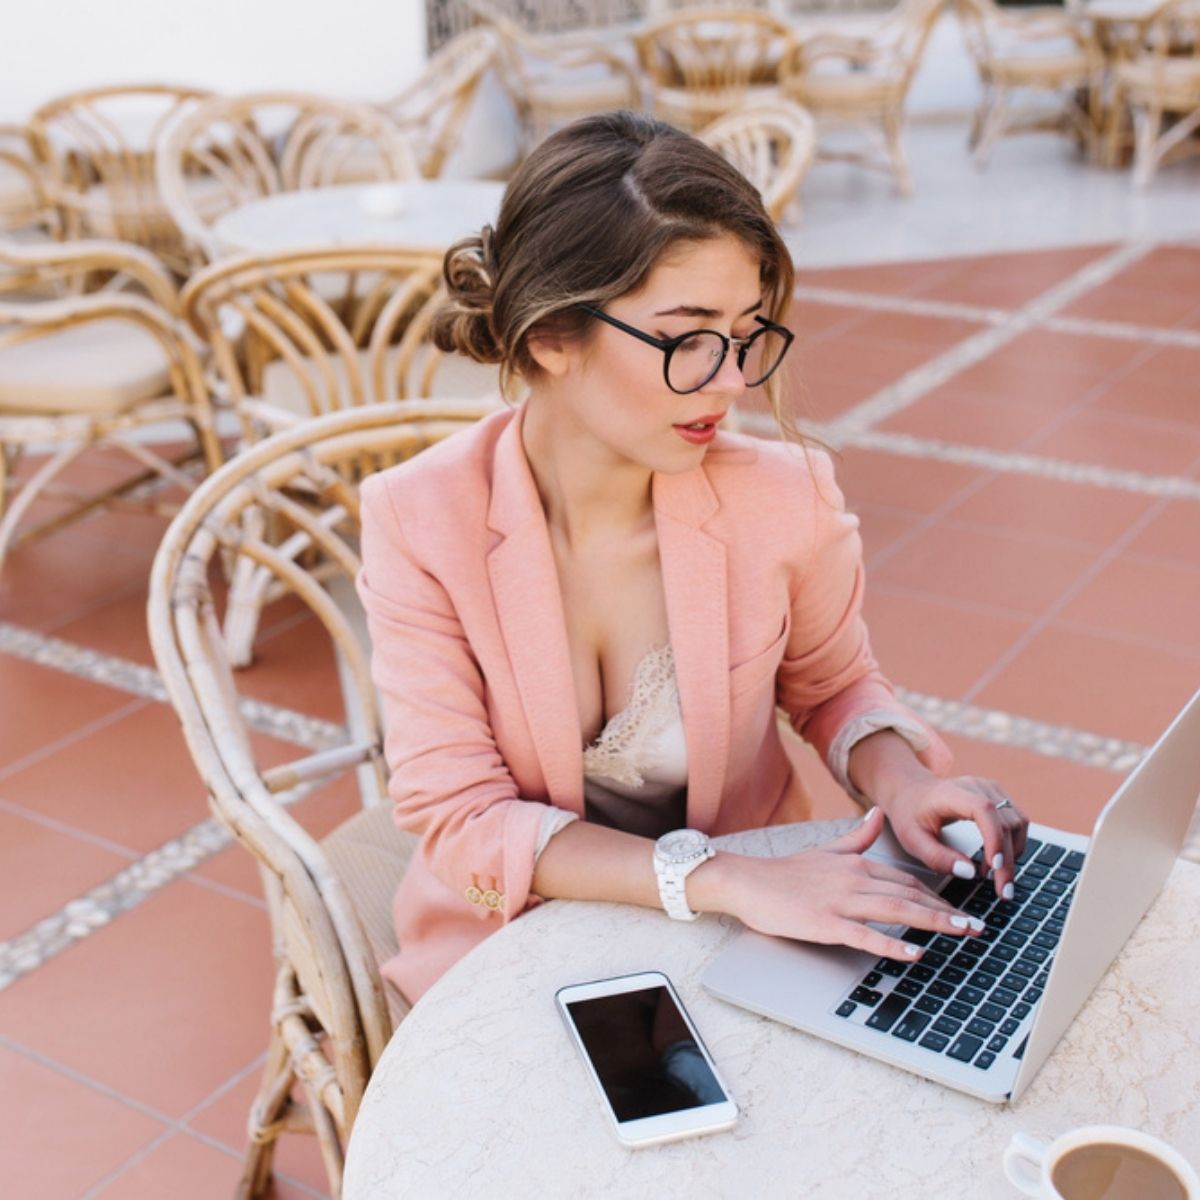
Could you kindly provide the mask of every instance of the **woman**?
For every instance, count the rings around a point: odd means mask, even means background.
[[[811,446],[757,441],[717,429],[750,385],[764,385],[780,414],[776,370],[793,337],[780,323],[791,302],[790,257],[751,184],[699,141],[640,114],[612,113],[578,121],[538,147],[508,186],[497,226],[450,249],[445,269],[451,300],[435,325],[435,341],[522,379],[528,398],[364,484],[362,592],[374,645],[374,673],[388,712],[387,752],[398,823],[424,839],[395,900],[399,953],[383,970],[412,1002],[471,945],[542,898],[600,899],[663,907],[674,918],[724,911],[763,931],[912,960],[922,951],[866,923],[903,924],[960,936],[982,929],[907,874],[862,857],[888,818],[902,845],[937,871],[974,876],[976,866],[937,839],[942,825],[963,817],[978,824],[998,894],[1011,894],[1014,861],[1024,842],[1025,819],[991,781],[947,778],[952,756],[936,734],[898,703],[874,662],[859,614],[862,572],[857,520],[844,511],[828,457]],[[712,852],[705,835],[807,818],[811,807],[780,740],[777,705],[856,798],[877,806],[854,831],[815,850],[772,861]]]

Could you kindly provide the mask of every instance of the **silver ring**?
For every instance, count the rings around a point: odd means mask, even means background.
[[[995,810],[999,811],[1005,808],[1014,807],[1013,803],[1009,798],[1005,798],[994,805]]]

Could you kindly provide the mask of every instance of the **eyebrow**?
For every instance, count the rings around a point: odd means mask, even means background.
[[[653,316],[686,316],[707,319],[717,318],[723,315],[721,311],[700,306],[684,304],[676,306],[670,309],[656,312]],[[761,298],[738,315],[744,316],[756,312],[764,306]]]

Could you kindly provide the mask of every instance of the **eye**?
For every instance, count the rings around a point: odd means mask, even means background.
[[[697,353],[702,352],[706,349],[711,349],[710,340],[706,335],[698,333],[687,336],[677,344],[676,353]]]

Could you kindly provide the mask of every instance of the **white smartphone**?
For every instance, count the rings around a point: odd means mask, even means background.
[[[643,973],[567,986],[556,992],[556,1003],[620,1141],[630,1147],[639,1147],[730,1128],[739,1113],[711,1058],[668,978],[660,972]]]

